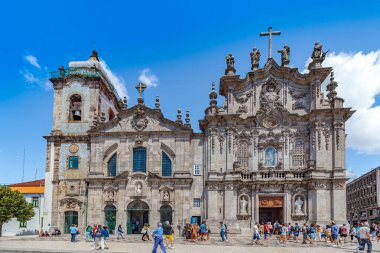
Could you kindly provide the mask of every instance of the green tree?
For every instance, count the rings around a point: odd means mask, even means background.
[[[25,222],[31,219],[35,214],[32,204],[27,202],[24,196],[18,191],[12,191],[9,187],[5,186],[0,186],[0,238],[2,235],[2,228],[3,224],[9,221],[14,218],[21,222]]]

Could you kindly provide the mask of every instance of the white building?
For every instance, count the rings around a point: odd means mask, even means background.
[[[26,222],[20,222],[14,218],[10,221],[6,223],[2,226],[2,235],[5,236],[26,235],[37,234],[40,229],[43,225],[43,217],[44,195],[44,191],[45,179],[32,181],[20,183],[9,185],[10,188],[15,191],[18,191],[23,194],[27,202],[32,203],[34,207],[35,214],[33,218]]]

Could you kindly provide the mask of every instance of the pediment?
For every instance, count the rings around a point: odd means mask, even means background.
[[[170,120],[164,117],[160,110],[157,110],[149,108],[144,105],[138,105],[122,111],[112,120],[91,129],[90,132],[153,132],[161,132],[184,131],[192,131],[192,129],[188,127],[178,123]]]

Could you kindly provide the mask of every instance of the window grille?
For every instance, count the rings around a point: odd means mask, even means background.
[[[245,142],[241,142],[238,146],[238,152],[237,161],[240,162],[240,166],[243,167],[248,167],[248,161],[249,157],[248,148],[248,144]]]
[[[39,207],[39,198],[37,197],[32,197],[32,206],[35,207]]]
[[[293,143],[292,161],[292,166],[295,167],[300,167],[304,166],[304,143],[302,140],[298,139]]]
[[[193,206],[196,207],[200,207],[201,201],[201,199],[199,198],[194,198],[193,201]]]
[[[201,174],[201,170],[200,165],[196,164],[195,166],[194,164],[194,174],[193,172],[194,176],[200,176]]]

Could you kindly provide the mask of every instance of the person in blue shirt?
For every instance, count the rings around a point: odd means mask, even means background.
[[[71,242],[75,242],[76,235],[78,230],[75,224],[72,224],[72,225],[69,229],[71,236]]]
[[[101,248],[102,250],[107,249],[108,249],[108,247],[106,243],[106,242],[109,238],[109,233],[108,228],[107,226],[103,226],[103,228],[101,230]]]
[[[162,223],[158,223],[157,226],[157,228],[155,228],[152,234],[154,239],[154,246],[152,252],[152,253],[156,253],[158,245],[160,245],[160,247],[163,253],[166,253],[166,251],[163,240],[163,232]]]
[[[338,238],[339,234],[339,229],[338,225],[336,225],[335,221],[332,221],[331,224],[332,224],[331,229],[331,234],[333,242],[333,245],[331,246],[339,246],[339,242]]]
[[[223,243],[224,241],[225,243],[226,237],[226,227],[224,223],[223,222],[222,220],[220,223],[220,235]]]

